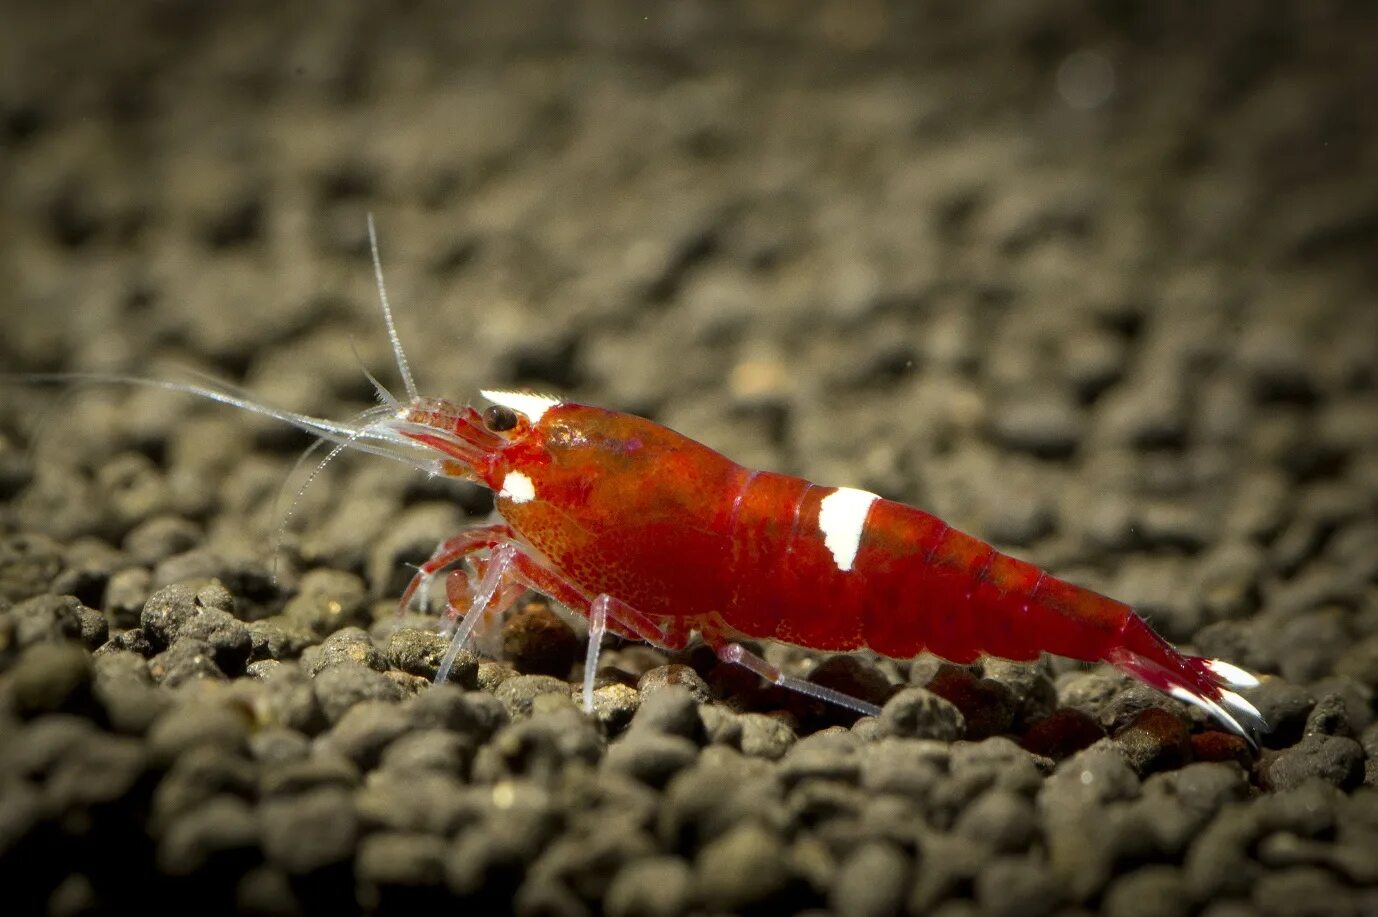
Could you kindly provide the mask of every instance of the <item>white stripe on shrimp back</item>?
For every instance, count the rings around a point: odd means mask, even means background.
[[[818,526],[824,537],[824,543],[830,552],[838,569],[846,573],[852,569],[865,528],[866,519],[874,502],[880,498],[876,494],[852,488],[838,488],[823,498],[819,505]]]

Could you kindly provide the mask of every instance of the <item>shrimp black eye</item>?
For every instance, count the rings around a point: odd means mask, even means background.
[[[506,406],[496,405],[486,409],[483,416],[484,425],[492,432],[503,432],[511,430],[516,427],[518,420],[516,412]]]

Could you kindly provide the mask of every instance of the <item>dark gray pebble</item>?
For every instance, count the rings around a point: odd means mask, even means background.
[[[346,790],[352,789],[360,783],[361,775],[359,768],[349,760],[338,753],[330,750],[311,751],[308,756],[277,762],[263,768],[260,773],[260,792],[265,797],[301,794],[319,789],[330,788]]]
[[[158,589],[150,597],[141,614],[140,626],[157,648],[164,649],[172,645],[187,622],[208,608],[233,615],[234,601],[229,591],[219,583],[199,586],[179,583]]]
[[[1029,857],[1015,857],[1007,856],[993,859],[982,868],[975,881],[975,897],[983,913],[995,917],[1035,917],[1052,913],[1062,900],[1061,888],[1045,865]]]
[[[905,895],[910,886],[910,861],[908,856],[894,844],[882,841],[873,841],[864,844],[853,852],[840,864],[829,891],[829,903],[836,913],[861,917],[885,917],[899,913],[902,909]]]
[[[419,728],[439,728],[453,731],[477,743],[482,743],[510,721],[505,705],[493,695],[481,692],[467,693],[457,687],[446,685],[421,692],[404,703],[403,708],[408,718]]]
[[[234,594],[252,596],[271,596],[277,594],[271,574],[262,561],[250,555],[224,552],[209,547],[199,547],[162,560],[154,567],[152,581],[154,588],[160,589],[172,584],[183,584],[202,588],[219,586]]]
[[[211,655],[219,669],[229,675],[236,675],[242,672],[249,658],[251,642],[249,633],[245,625],[228,612],[213,608],[203,608],[182,623],[176,640],[194,639],[202,641],[209,647]]]
[[[707,742],[712,745],[722,745],[740,749],[742,730],[740,717],[726,708],[715,704],[704,704],[699,707],[699,715]]]
[[[846,731],[830,730],[804,737],[792,746],[781,761],[778,773],[779,778],[786,786],[809,780],[823,780],[853,784],[859,779],[862,741],[854,734]]]
[[[272,726],[255,730],[249,739],[248,748],[250,755],[257,761],[269,769],[308,758],[311,750],[310,740],[301,733],[283,726]]]
[[[663,787],[673,775],[693,761],[697,757],[698,748],[693,742],[680,736],[663,734],[649,730],[631,732],[609,747],[603,764],[607,768],[627,774],[652,787]]]
[[[327,726],[326,718],[317,697],[316,684],[296,663],[272,663],[272,669],[260,669],[253,682],[239,682],[245,684],[261,683],[262,691],[255,699],[256,714],[261,721],[270,725],[283,727],[309,735],[315,735]],[[249,666],[251,670],[266,663],[254,663]]]
[[[692,901],[693,874],[689,866],[681,858],[666,856],[653,856],[631,862],[621,868],[610,883],[604,902],[604,909],[608,917],[678,917],[688,912]]]
[[[1306,721],[1315,704],[1315,698],[1310,691],[1279,678],[1266,678],[1259,687],[1249,691],[1248,698],[1258,709],[1269,726],[1269,731],[1260,739],[1266,747],[1283,747],[1294,742],[1303,734]]]
[[[169,557],[188,551],[197,545],[202,537],[201,529],[194,523],[179,516],[163,515],[149,519],[133,528],[124,538],[121,545],[124,552],[140,564],[152,566]]]
[[[43,535],[31,533],[25,534],[9,535],[0,540],[0,600],[18,603],[46,592],[50,584],[62,569],[63,551],[58,543]]]
[[[390,885],[416,887],[437,886],[443,883],[446,844],[441,838],[425,834],[404,832],[383,832],[364,837],[360,843],[356,860],[356,873],[360,881],[377,885]]]
[[[1259,877],[1250,894],[1251,901],[1261,914],[1271,917],[1293,917],[1298,914],[1313,917],[1358,917],[1360,911],[1353,892],[1328,870],[1312,866],[1301,866],[1275,872],[1266,872]]]
[[[780,717],[757,713],[745,713],[738,716],[741,732],[738,746],[744,755],[772,760],[782,758],[796,740],[796,733],[789,723]]]
[[[697,849],[733,826],[755,820],[769,825],[782,819],[780,789],[769,766],[761,761],[743,758],[740,753],[721,747],[711,747],[703,752],[695,765],[679,772],[665,789],[662,806],[657,816],[657,831],[662,844],[669,849]]]
[[[477,745],[472,739],[445,729],[433,728],[412,731],[400,736],[383,750],[379,767],[397,773],[425,772],[430,771],[459,776],[466,775]],[[406,721],[403,716],[398,716],[398,720]]]
[[[250,712],[233,704],[219,703],[209,699],[189,699],[168,709],[151,725],[147,738],[149,751],[158,762],[170,763],[179,756],[196,747],[208,745],[225,751],[238,753],[246,750],[248,736],[252,726]]]
[[[605,895],[611,878],[627,863],[642,859],[657,852],[654,841],[640,827],[623,822],[614,821],[589,831],[575,828],[552,840],[532,865],[527,881],[548,880],[568,888],[582,901],[601,901]]]
[[[397,682],[378,671],[354,661],[340,661],[321,670],[313,680],[313,689],[321,711],[329,723],[338,723],[353,706],[365,701],[385,701],[395,703],[403,698],[403,691]]]
[[[570,762],[578,760],[592,765],[604,754],[605,740],[592,722],[573,706],[566,696],[552,695],[553,703],[544,703],[546,696],[538,696],[533,704],[533,714],[501,729],[478,753],[473,766],[473,779],[482,782],[494,782],[513,777],[526,777],[539,781],[554,781]],[[521,676],[534,678],[543,676]]]
[[[328,732],[318,740],[318,745],[338,752],[366,771],[375,767],[387,745],[412,727],[402,708],[398,704],[366,699],[349,708]]]
[[[415,832],[449,837],[466,825],[471,825],[483,818],[487,810],[485,803],[491,801],[491,794],[469,788],[455,776],[434,772],[401,772],[386,770],[373,774],[355,796],[356,811],[365,830]]]
[[[601,726],[606,734],[615,735],[625,730],[632,721],[642,702],[642,695],[634,688],[620,682],[613,682],[596,686],[593,695],[593,717]]]
[[[962,736],[965,726],[963,716],[954,705],[923,688],[911,687],[901,691],[887,702],[878,718],[880,735],[896,737],[934,739],[941,741],[954,741]]]
[[[920,799],[927,799],[934,785],[940,783],[948,772],[951,760],[951,745],[935,740],[883,737],[867,746],[862,754],[861,787],[876,793],[893,793]]]
[[[1102,909],[1106,917],[1186,917],[1193,912],[1193,903],[1179,868],[1167,865],[1150,865],[1117,877],[1106,891],[1102,903]]]
[[[388,658],[375,647],[369,634],[357,627],[347,627],[333,633],[321,644],[307,649],[302,653],[301,662],[308,674],[315,676],[333,666],[346,664],[363,666],[378,672],[388,669]]]
[[[259,806],[259,819],[263,849],[268,859],[293,875],[303,875],[354,858],[359,825],[350,795],[337,789],[323,788],[296,795],[270,798]]]
[[[747,908],[771,906],[782,898],[792,881],[786,848],[777,835],[753,822],[746,822],[736,826],[704,847],[695,861],[695,897],[707,907],[718,912],[739,912]]]
[[[1016,853],[1027,849],[1038,834],[1039,828],[1037,815],[1033,803],[1025,796],[1005,789],[991,789],[972,801],[960,815],[954,829],[958,833],[998,853]]]
[[[1005,687],[1013,699],[1015,706],[1015,716],[1013,726],[1016,730],[1051,714],[1057,707],[1057,693],[1046,664],[1042,662],[1015,662],[992,657],[982,661],[982,677]]]
[[[678,686],[688,691],[699,703],[704,704],[712,702],[714,698],[706,683],[694,669],[686,665],[678,664],[670,664],[648,670],[638,679],[637,688],[645,698],[665,686]]]
[[[21,649],[40,643],[72,641],[84,642],[82,604],[73,596],[40,595],[19,602],[1,614],[10,621],[13,645]]]
[[[212,746],[200,746],[189,750],[176,759],[155,790],[151,808],[151,820],[155,831],[164,828],[182,815],[199,807],[215,796],[224,794],[246,799],[254,797],[258,782],[257,766],[252,761]]]
[[[314,634],[292,627],[279,616],[252,621],[245,625],[250,639],[251,646],[249,658],[255,662],[268,660],[281,661],[298,659],[308,647],[315,645],[318,639]]]
[[[105,652],[128,652],[147,658],[151,657],[156,654],[156,649],[141,628],[133,628],[119,633],[108,640],[106,644],[95,652],[97,656]]]
[[[235,796],[219,795],[207,800],[198,807],[179,816],[163,831],[158,843],[156,859],[159,870],[173,876],[189,876],[211,868],[240,869],[258,858],[258,821],[249,803]]]
[[[592,917],[593,912],[566,883],[551,877],[528,874],[513,897],[513,911],[519,917]]]
[[[555,677],[546,675],[518,675],[504,681],[495,692],[496,697],[500,700],[513,720],[523,719],[531,715],[535,699],[543,695],[552,694],[569,698],[571,690],[569,683]]]
[[[51,712],[89,713],[93,710],[91,661],[89,654],[78,646],[68,643],[32,645],[23,655],[9,675],[9,685],[16,712],[25,717],[32,717]]]
[[[699,715],[699,703],[688,689],[681,685],[667,685],[644,696],[630,722],[629,732],[638,733],[647,731],[685,738],[697,743],[705,738],[702,720]]]
[[[450,639],[438,633],[412,628],[396,630],[389,639],[385,653],[392,666],[404,672],[433,680],[449,647]],[[454,659],[447,681],[468,688],[477,688],[478,659],[471,653],[461,650]]]
[[[96,810],[120,801],[141,796],[146,790],[149,767],[148,755],[137,740],[93,732],[70,746],[60,759],[52,762],[44,782],[45,801],[50,811],[66,813],[79,824]],[[26,730],[25,741],[31,737]]]
[[[203,640],[191,637],[178,637],[169,648],[153,657],[149,662],[149,671],[153,678],[164,687],[173,688],[198,679],[224,680],[226,675],[215,662],[213,648]]]
[[[907,905],[909,913],[926,914],[934,910],[935,906],[957,892],[969,888],[985,863],[989,861],[989,852],[966,838],[948,835],[934,831],[925,831],[921,834],[914,883],[909,893]]]
[[[1299,744],[1278,754],[1266,767],[1268,785],[1277,790],[1296,788],[1311,778],[1318,778],[1331,785],[1344,789],[1350,789],[1361,784],[1364,776],[1364,752],[1358,742],[1351,738],[1318,734],[1304,736]]]
[[[281,614],[285,622],[293,628],[321,637],[325,637],[347,627],[367,628],[371,623],[367,590],[362,580],[356,575],[343,571],[327,569],[310,570],[302,576],[296,595],[287,602]]]

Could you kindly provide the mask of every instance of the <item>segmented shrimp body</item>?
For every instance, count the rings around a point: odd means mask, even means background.
[[[430,411],[404,412],[404,436],[450,455],[453,473],[491,487],[510,533],[494,533],[493,543],[511,545],[511,577],[589,613],[601,613],[613,629],[664,645],[679,645],[696,629],[725,658],[746,664],[778,682],[786,679],[733,641],[742,636],[771,639],[821,651],[867,649],[905,659],[925,650],[962,663],[985,654],[1026,661],[1048,652],[1081,660],[1110,662],[1177,698],[1203,707],[1242,735],[1258,724],[1257,711],[1229,688],[1256,685],[1254,678],[1226,663],[1182,655],[1161,638],[1127,605],[1061,580],[953,528],[930,513],[864,491],[816,485],[800,478],[746,469],[706,446],[643,418],[525,392],[485,391],[489,412],[446,416]],[[455,550],[443,548],[423,573],[456,560]],[[466,457],[469,443],[486,446],[481,461]]]

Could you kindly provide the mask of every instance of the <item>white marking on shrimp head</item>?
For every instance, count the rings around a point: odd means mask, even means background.
[[[871,506],[879,498],[876,494],[852,488],[839,488],[823,498],[819,507],[818,526],[824,537],[824,543],[832,555],[837,568],[844,572],[850,571],[855,560]]]
[[[493,390],[481,390],[482,396],[494,403],[511,409],[523,415],[533,424],[538,423],[546,411],[561,404],[560,400],[551,396],[536,393]]]
[[[525,503],[535,498],[535,486],[531,478],[519,471],[512,471],[505,475],[499,497],[505,498],[516,504]]]

